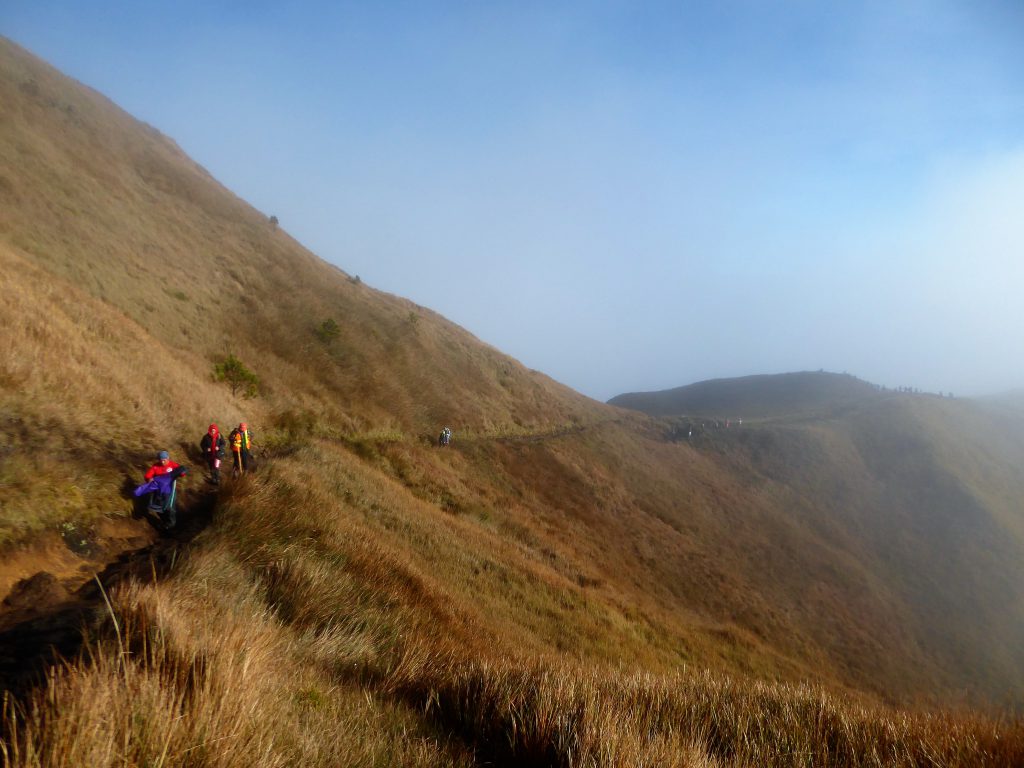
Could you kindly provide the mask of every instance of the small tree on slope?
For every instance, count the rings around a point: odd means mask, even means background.
[[[247,398],[255,397],[258,393],[259,381],[258,377],[252,372],[234,355],[230,354],[226,359],[215,364],[213,374],[215,381],[227,383],[231,388],[233,397],[240,391]]]

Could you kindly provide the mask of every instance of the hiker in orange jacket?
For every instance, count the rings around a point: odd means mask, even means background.
[[[253,440],[253,434],[249,431],[246,423],[242,422],[229,435],[229,444],[232,452],[234,464],[232,473],[236,475],[252,469],[252,458],[251,451]]]

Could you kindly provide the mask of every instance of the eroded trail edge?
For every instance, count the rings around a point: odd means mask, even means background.
[[[143,546],[119,550],[97,573],[71,592],[66,591],[54,575],[46,571],[41,571],[16,583],[0,606],[0,688],[6,697],[22,700],[34,689],[44,684],[46,668],[62,660],[74,658],[82,649],[90,631],[100,623],[107,610],[104,594],[128,578],[146,581],[159,581],[170,573],[181,552],[209,523],[218,504],[218,493],[205,490],[186,494],[179,514],[180,523],[173,532],[160,534],[155,539],[136,537],[150,542]]]

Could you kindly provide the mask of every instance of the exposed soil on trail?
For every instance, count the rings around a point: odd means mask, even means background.
[[[157,540],[157,531],[143,520],[121,516],[113,518],[104,518],[90,527],[65,526],[60,532],[50,531],[40,536],[29,546],[4,553],[0,567],[0,595],[7,596],[0,605],[0,616],[7,612],[9,599],[16,599],[24,589],[20,584],[44,573],[51,577],[66,590],[73,591],[122,552],[141,548]]]
[[[135,518],[106,519],[87,529],[66,529],[6,559],[0,572],[0,586],[7,593],[0,605],[0,691],[10,691],[16,696],[41,682],[46,666],[58,659],[74,656],[82,647],[86,629],[105,611],[104,593],[130,575],[142,579],[159,579],[169,571],[179,552],[209,523],[217,498],[215,491],[189,489],[181,493],[177,526],[171,533],[161,531],[154,520],[138,512]]]

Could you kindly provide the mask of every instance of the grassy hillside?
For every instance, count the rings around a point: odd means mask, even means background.
[[[1015,656],[1024,623],[1019,592],[1024,576],[1019,557],[1022,523],[1019,500],[1024,497],[1024,486],[1014,468],[1024,457],[1024,443],[1013,435],[1015,428],[983,407],[926,396],[894,395],[810,424],[802,420],[759,428],[720,431],[706,439],[711,449],[783,494],[792,517],[859,561],[866,580],[862,588],[895,607],[896,624],[867,624],[859,638],[867,647],[876,646],[886,630],[902,635],[900,642],[917,648],[949,686],[967,670],[972,685],[984,684],[1000,698],[1009,695],[1023,683]]]
[[[874,386],[847,374],[802,372],[704,381],[664,391],[622,394],[609,401],[612,405],[640,411],[656,416],[687,414],[724,419],[751,419],[808,414],[818,415],[876,397],[879,393]]]
[[[744,477],[776,497],[774,502],[832,553],[831,568],[851,558],[859,563],[840,579],[847,589],[850,577],[860,582],[857,591],[835,600],[828,612],[833,616],[847,612],[880,615],[882,605],[891,618],[865,624],[834,640],[832,655],[844,658],[843,666],[883,668],[891,681],[905,674],[890,648],[912,647],[930,662],[932,676],[950,690],[988,689],[995,700],[1013,699],[1024,681],[1015,651],[1024,637],[1020,586],[1024,581],[1020,557],[1024,520],[1019,510],[1024,488],[1016,470],[1024,459],[1024,441],[1019,436],[1024,422],[1012,398],[977,403],[928,395],[885,392],[851,376],[823,373],[800,373],[703,382],[674,390],[615,398],[612,402],[654,413],[680,414],[664,422],[671,435],[729,460],[735,477]],[[832,590],[823,584],[814,585],[819,593]],[[737,414],[748,420],[737,430]],[[780,593],[772,599],[778,605],[786,600]],[[731,429],[720,420],[732,415]],[[715,428],[706,417],[719,418]]]
[[[73,602],[91,625],[90,654],[50,677],[47,693],[21,691],[27,704],[7,717],[4,744],[11,765],[332,765],[605,765],[880,764],[924,764],[927,754],[952,763],[1012,765],[1024,749],[1020,726],[978,717],[892,710],[888,705],[1020,702],[1024,688],[1019,645],[1024,537],[1013,465],[1022,447],[996,420],[979,425],[966,403],[884,398],[833,417],[678,439],[673,424],[593,402],[502,355],[434,313],[374,290],[315,257],[208,176],[164,137],[6,41],[0,41],[0,260],[5,289],[0,308],[0,530],[5,551],[0,635],[23,642]],[[156,539],[123,494],[159,447],[196,462],[193,446],[211,420],[229,426],[245,417],[265,448],[261,471],[211,494],[197,470],[187,484],[184,531],[106,571],[110,595],[87,582],[121,551]],[[213,365],[234,353],[260,377],[260,395],[248,400],[212,378]],[[443,423],[456,432],[453,449],[437,450],[430,441]],[[317,333],[330,318],[338,334]]]
[[[659,673],[649,667],[652,635],[621,631],[640,622],[602,611],[597,595],[573,592],[522,543],[411,497],[409,489],[348,453],[322,446],[276,461],[272,475],[254,484],[236,484],[221,497],[217,517],[165,580],[124,582],[112,598],[120,633],[107,633],[92,649],[92,662],[57,671],[7,741],[13,765],[397,765],[452,766],[493,765],[842,766],[1017,765],[1024,756],[1024,732],[1019,725],[976,716],[906,712],[806,685],[761,682],[689,666]],[[616,664],[595,662],[588,649],[559,647],[545,632],[558,632],[563,644],[589,639],[573,627],[620,639]],[[354,491],[341,505],[336,502],[339,484]]]

